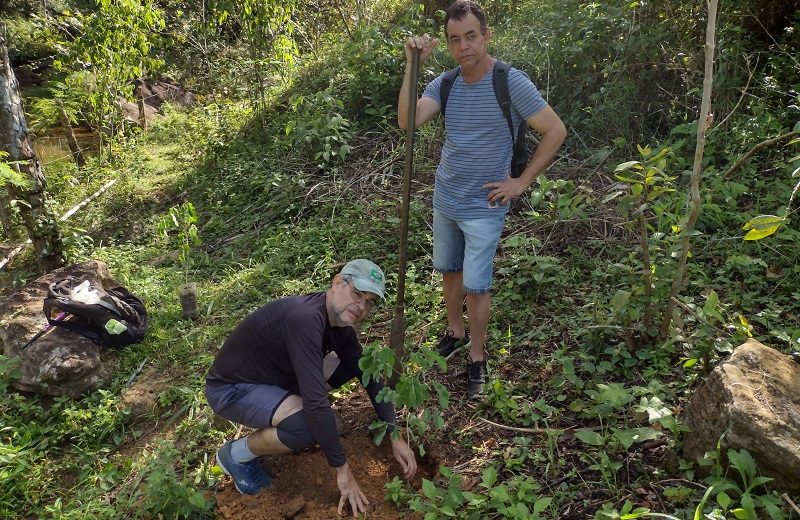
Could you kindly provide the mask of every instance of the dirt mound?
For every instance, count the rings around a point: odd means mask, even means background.
[[[217,512],[220,518],[242,520],[282,520],[288,518],[299,520],[339,519],[337,509],[340,495],[335,478],[335,470],[329,467],[322,451],[317,448],[296,454],[279,457],[267,457],[263,464],[273,477],[272,486],[254,496],[241,495],[235,488],[230,478],[226,477],[216,491]],[[374,419],[374,412],[366,397],[357,393],[344,399],[346,406],[336,406],[345,421],[345,433],[341,441],[348,456],[348,462],[362,490],[370,502],[368,518],[375,520],[396,520],[407,518],[408,514],[397,511],[390,502],[385,501],[385,484],[401,474],[400,466],[394,459],[388,438],[379,447],[374,444],[372,432],[366,428]],[[419,488],[422,478],[432,478],[438,469],[418,458],[418,470],[412,485]],[[347,505],[344,516],[353,518]]]
[[[226,480],[216,497],[219,516],[226,519],[279,520],[286,518],[310,520],[339,518],[337,508],[340,495],[335,479],[335,471],[329,467],[321,450],[314,451],[267,460],[264,464],[273,476],[271,487],[255,496],[240,495],[230,479]],[[384,500],[385,491],[384,484],[400,473],[400,468],[394,460],[388,441],[377,447],[364,430],[349,434],[343,441],[350,465],[363,491],[370,502],[369,519],[393,520],[405,517]]]

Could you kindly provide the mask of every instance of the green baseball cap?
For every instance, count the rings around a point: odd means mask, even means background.
[[[385,300],[385,276],[382,270],[374,263],[366,259],[356,259],[347,263],[342,270],[340,274],[350,276],[356,289],[365,292],[369,292],[378,295],[381,299]]]

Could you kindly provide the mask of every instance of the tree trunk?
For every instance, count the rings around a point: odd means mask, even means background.
[[[76,164],[79,169],[85,167],[85,159],[82,154],[82,152],[76,138],[68,116],[63,107],[63,104],[61,100],[56,100],[57,105],[58,107],[60,123],[65,132],[71,153]]]
[[[10,210],[10,198],[6,193],[0,192],[0,226],[2,227],[3,237],[9,240],[11,239],[13,232],[13,228]],[[9,189],[6,187],[2,189]]]
[[[139,123],[142,130],[146,132],[148,129],[148,125],[146,113],[145,100],[145,95],[141,87],[137,87],[136,92],[137,103],[139,115]]]
[[[9,62],[6,44],[5,25],[0,22],[0,142],[2,149],[9,154],[8,161],[17,161],[16,169],[30,178],[32,187],[28,189],[12,186],[10,190],[12,197],[25,201],[29,205],[21,210],[22,218],[34,248],[39,266],[43,273],[64,265],[61,237],[56,218],[49,209],[45,178],[39,161],[30,143],[27,125],[21,102],[18,84]]]
[[[698,121],[697,138],[693,167],[690,185],[690,213],[685,228],[682,233],[681,252],[678,261],[678,268],[674,277],[660,329],[660,338],[664,341],[669,335],[676,300],[684,280],[690,244],[690,238],[694,231],[701,207],[700,188],[700,182],[706,133],[712,122],[712,116],[710,111],[712,90],[716,23],[718,0],[709,0],[708,5],[708,14],[705,49],[705,67],[703,88],[700,113]]]

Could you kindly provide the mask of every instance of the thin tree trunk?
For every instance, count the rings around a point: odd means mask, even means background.
[[[343,22],[344,27],[348,35],[348,37],[352,42],[353,40],[353,36],[350,30],[348,23],[347,24],[347,19],[342,8],[341,3],[337,3],[337,7]]]
[[[46,191],[46,181],[39,161],[30,143],[26,121],[22,107],[18,84],[9,62],[6,44],[5,25],[0,22],[0,146],[9,154],[8,161],[18,161],[16,166],[19,172],[28,176],[32,182],[30,190],[11,186],[11,196],[24,201],[29,205],[21,210],[22,218],[34,247],[39,267],[44,273],[64,265],[61,236],[56,219],[48,205],[48,195]]]
[[[708,0],[708,16],[705,49],[705,69],[701,107],[698,123],[697,136],[697,141],[690,187],[690,196],[691,208],[688,220],[682,236],[682,248],[677,271],[674,277],[660,329],[660,336],[662,340],[668,337],[676,299],[684,280],[691,236],[696,224],[701,209],[700,188],[701,166],[705,142],[706,133],[711,123],[710,111],[713,77],[713,72],[715,45],[715,34],[718,0]]]
[[[5,193],[0,193],[0,226],[2,227],[3,235],[6,239],[12,238],[13,228],[10,211],[10,197]],[[7,185],[4,189],[10,189]]]
[[[652,339],[654,333],[651,329],[653,325],[654,310],[653,301],[653,289],[652,282],[651,263],[649,251],[649,238],[645,216],[642,211],[638,216],[640,236],[640,242],[642,250],[644,296],[646,301],[645,305],[644,324],[648,340]]]
[[[148,125],[146,113],[145,108],[145,95],[143,89],[140,87],[136,89],[137,103],[139,115],[139,123],[141,128],[145,133],[148,129]]]
[[[63,106],[62,100],[58,99],[56,101],[58,109],[60,123],[65,132],[71,153],[76,164],[79,169],[84,167],[86,162],[76,138],[68,116]]]

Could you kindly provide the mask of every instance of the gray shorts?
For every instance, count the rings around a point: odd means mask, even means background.
[[[216,414],[235,423],[257,429],[272,427],[272,420],[276,411],[284,400],[291,395],[291,391],[274,385],[250,383],[229,383],[215,382],[207,380],[205,390],[207,401]],[[323,370],[326,381],[330,378],[339,366],[339,359],[333,351],[323,359]]]
[[[223,383],[218,384],[207,382],[205,390],[207,401],[216,414],[238,424],[257,429],[271,427],[274,414],[280,405],[291,393],[290,391],[276,386],[264,384],[242,383],[229,384]]]

